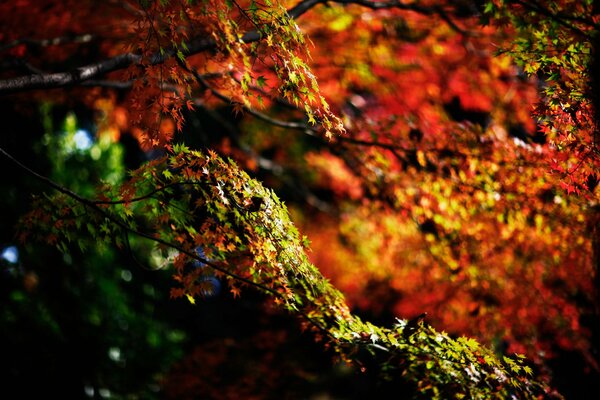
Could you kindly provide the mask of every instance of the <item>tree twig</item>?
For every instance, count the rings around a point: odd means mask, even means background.
[[[177,244],[169,242],[165,240],[132,227],[99,206],[100,203],[81,196],[67,188],[36,172],[16,159],[10,154],[0,147],[0,153],[26,172],[50,187],[64,194],[105,217],[125,232],[129,232],[135,235],[176,250],[192,259],[203,263],[217,271],[238,281],[259,289],[281,300],[285,303],[286,298],[276,290],[232,272],[228,269],[202,257],[195,253],[188,250]],[[335,341],[335,338],[328,329],[319,322],[315,320],[305,312],[297,308],[294,310],[315,327],[330,337]]]

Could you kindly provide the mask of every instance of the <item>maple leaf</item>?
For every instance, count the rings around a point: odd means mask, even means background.
[[[196,302],[194,297],[189,294],[185,294],[185,295],[189,302],[193,305],[195,305]]]
[[[22,109],[43,109],[45,131],[58,124],[57,109],[74,108],[60,132],[65,144],[45,137],[42,148],[56,149],[47,158],[53,169],[47,173],[72,186],[70,190],[40,179],[62,194],[50,194],[23,219],[21,238],[41,238],[65,251],[71,241],[87,253],[113,244],[144,258],[147,241],[153,241],[160,254],[149,257],[154,265],[169,266],[179,288],[171,290],[171,297],[203,295],[210,289],[209,275],[231,279],[230,292],[237,299],[240,281],[263,291],[280,308],[301,316],[342,359],[364,367],[356,344],[391,353],[377,370],[396,371],[395,360],[403,360],[401,378],[424,390],[422,397],[448,392],[447,382],[453,382],[454,395],[487,398],[534,395],[531,370],[508,358],[505,365],[475,340],[449,338],[418,319],[392,330],[368,325],[350,312],[349,303],[374,315],[416,315],[424,308],[435,310],[435,325],[446,326],[456,335],[473,335],[488,343],[501,336],[511,351],[525,351],[542,367],[546,360],[539,349],[578,351],[584,361],[589,358],[589,336],[577,321],[586,313],[574,298],[592,298],[594,254],[590,227],[595,228],[598,180],[597,119],[588,70],[595,50],[593,7],[590,2],[537,2],[534,8],[522,4],[485,5],[486,27],[454,1],[437,5],[390,2],[322,6],[321,1],[301,1],[287,10],[285,1],[144,1],[119,13],[111,2],[56,3],[50,16],[42,2],[22,0],[19,7],[0,3],[2,53],[8,57],[32,61],[37,71],[6,70],[0,81],[0,94],[22,92],[6,115],[8,126],[27,126]],[[104,171],[124,170],[122,155],[131,163],[153,160],[131,172],[132,178],[114,177],[94,197],[85,180],[105,179]],[[69,142],[79,129],[95,126],[92,149],[83,150]],[[199,245],[216,264],[192,269]],[[308,244],[290,221],[290,213],[314,244],[309,260],[305,250]],[[271,190],[285,195],[291,212]],[[262,184],[243,171],[243,167],[266,183]],[[254,111],[258,104],[268,108],[264,114]],[[57,106],[48,112],[47,97]],[[332,284],[344,290],[349,304]],[[75,71],[53,71],[63,65]],[[463,360],[478,360],[466,368]],[[557,281],[569,290],[556,290]]]
[[[240,293],[241,293],[239,288],[234,286],[233,285],[230,289],[230,291],[232,294],[234,298],[236,298],[240,297]]]

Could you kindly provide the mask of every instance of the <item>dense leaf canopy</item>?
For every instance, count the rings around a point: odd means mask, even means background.
[[[45,310],[31,323],[64,339],[69,331],[50,299],[54,289],[81,305],[84,322],[104,329],[119,344],[102,344],[119,368],[139,371],[139,388],[114,379],[108,371],[81,373],[85,394],[155,396],[151,374],[161,374],[165,396],[229,398],[237,391],[219,391],[197,364],[208,365],[222,355],[193,352],[166,376],[196,332],[163,313],[153,326],[154,307],[168,294],[173,308],[196,308],[210,316],[214,298],[235,298],[227,307],[258,302],[261,313],[294,316],[283,331],[262,326],[253,339],[235,342],[263,349],[261,341],[284,342],[285,330],[303,330],[336,360],[371,378],[373,386],[393,388],[399,398],[541,398],[589,390],[600,372],[593,343],[598,334],[599,190],[597,63],[593,61],[599,18],[592,0],[388,1],[353,0],[247,1],[191,0],[87,1],[22,0],[0,4],[0,97],[8,132],[0,140],[3,170],[11,171],[3,204],[10,227],[1,235],[9,310],[1,317],[10,332],[22,329],[17,316],[35,309]],[[117,337],[134,328],[149,331],[146,341],[156,359],[144,367],[143,346]],[[78,290],[65,289],[79,280],[72,271],[111,302],[103,307]],[[255,381],[244,396],[268,397],[302,395],[262,392]],[[228,349],[229,343],[217,334],[204,348]],[[28,369],[20,362],[10,373],[15,378]],[[50,257],[56,268],[40,267],[42,258]],[[129,366],[120,352],[128,348]],[[572,372],[579,380],[566,383]]]

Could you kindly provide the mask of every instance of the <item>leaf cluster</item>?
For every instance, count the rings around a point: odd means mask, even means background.
[[[298,316],[305,326],[348,363],[370,370],[374,359],[378,360],[375,369],[382,379],[404,380],[412,385],[416,393],[427,398],[502,398],[514,393],[523,398],[532,398],[543,391],[543,386],[530,378],[531,370],[520,357],[500,359],[472,339],[460,338],[454,339],[420,321],[415,323],[399,319],[393,328],[380,327],[363,321],[350,312],[341,293],[331,285],[307,259],[305,242],[291,222],[285,206],[274,193],[251,178],[231,161],[223,160],[212,152],[202,153],[176,144],[172,153],[145,165],[133,172],[130,179],[117,189],[103,188],[98,200],[83,200],[64,193],[46,197],[38,203],[38,207],[24,218],[22,227],[27,231],[36,231],[45,235],[45,240],[64,250],[75,235],[89,235],[101,242],[113,240],[120,247],[130,234],[152,241],[160,251],[176,250],[171,266],[178,286],[172,290],[172,297],[200,297],[209,290],[203,277],[209,273],[228,281],[232,292],[237,296],[241,287],[253,287],[267,294],[275,304]]]

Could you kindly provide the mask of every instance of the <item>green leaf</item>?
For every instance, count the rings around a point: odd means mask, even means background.
[[[266,80],[264,76],[262,76],[262,75],[258,77],[256,81],[257,82],[257,86],[262,89],[265,85],[266,84]]]

